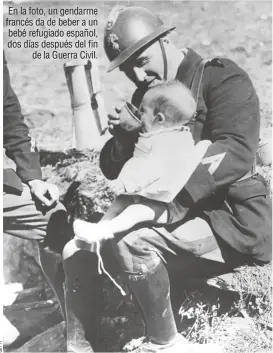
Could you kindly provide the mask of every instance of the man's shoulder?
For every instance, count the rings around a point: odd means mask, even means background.
[[[207,60],[206,67],[206,71],[209,72],[213,73],[216,75],[224,75],[231,74],[231,73],[244,76],[247,75],[246,71],[231,59],[224,57],[216,57],[211,59]]]
[[[244,82],[246,78],[249,79],[249,76],[245,70],[232,60],[228,58],[224,57],[217,57],[207,61],[206,66],[204,72],[204,86],[210,87],[214,87],[222,84],[229,81],[231,79],[239,83],[240,81]]]

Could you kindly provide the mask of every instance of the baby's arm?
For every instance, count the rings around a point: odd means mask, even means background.
[[[161,170],[158,170],[158,163],[152,163],[151,158],[146,159],[134,157],[127,161],[117,179],[117,181],[120,181],[123,185],[126,193],[131,194],[137,193],[159,179],[160,178]]]
[[[110,181],[109,181],[108,185],[112,192],[117,196],[118,196],[126,192],[125,186],[124,185],[122,181],[118,179]]]
[[[150,179],[146,178],[138,178],[138,176],[140,177],[142,173],[138,173],[140,174],[134,176],[130,175],[121,175],[118,179],[110,181],[108,181],[108,185],[112,192],[117,196],[121,195],[122,194],[132,194],[136,193],[136,194],[144,188],[148,186],[152,183],[158,179],[156,178]]]

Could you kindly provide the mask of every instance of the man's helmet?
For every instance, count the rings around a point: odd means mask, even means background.
[[[125,7],[117,6],[110,13],[105,27],[104,38],[104,48],[107,56],[111,63],[108,69],[108,73],[119,66],[140,49],[154,40],[163,36],[172,31],[175,27],[168,26],[164,25],[161,19],[147,9],[140,7]]]

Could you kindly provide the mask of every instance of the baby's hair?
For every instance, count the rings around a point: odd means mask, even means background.
[[[154,108],[154,115],[160,112],[164,114],[166,121],[166,125],[183,125],[187,123],[193,116],[196,110],[196,103],[190,91],[187,87],[177,80],[173,80],[165,83],[160,84],[151,88],[151,90],[156,90],[157,94],[153,100]]]

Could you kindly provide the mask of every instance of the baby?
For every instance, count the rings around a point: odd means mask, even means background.
[[[97,224],[90,223],[80,220],[75,220],[74,225],[75,238],[90,244],[113,238],[115,234],[126,231],[141,223],[156,226],[162,226],[180,221],[184,215],[184,209],[175,198],[182,189],[201,160],[210,144],[210,141],[202,141],[195,145],[191,132],[186,125],[194,115],[196,108],[196,103],[189,90],[179,82],[175,81],[150,88],[145,94],[139,108],[139,114],[142,124],[142,131],[135,146],[133,157],[126,162],[117,179],[110,183],[113,191],[118,195],[101,221]]]

